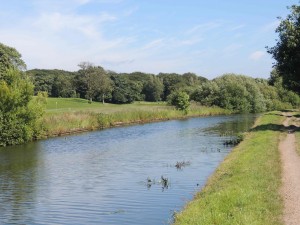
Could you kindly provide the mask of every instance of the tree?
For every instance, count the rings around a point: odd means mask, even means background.
[[[39,131],[38,124],[38,120],[41,116],[43,111],[39,103],[32,101],[33,91],[33,85],[21,70],[22,69],[26,68],[25,64],[21,58],[21,55],[13,48],[0,44],[0,132],[0,146],[3,146],[22,143],[31,140],[37,136]]]
[[[290,14],[284,19],[280,18],[280,23],[276,30],[279,36],[277,43],[274,47],[267,47],[267,50],[272,56],[276,61],[275,66],[279,75],[283,78],[283,84],[288,88],[300,94],[300,31],[300,5],[292,5],[291,7],[287,7],[290,9]]]
[[[48,95],[52,97],[75,97],[76,95],[75,78],[76,73],[62,70],[52,69],[54,70],[38,69],[34,69],[32,70],[26,71],[26,73],[31,79],[35,87],[34,88],[34,93],[36,96],[38,92],[44,92],[44,91],[48,92]]]
[[[6,74],[9,69],[13,69],[22,71],[26,69],[26,65],[24,61],[21,59],[21,55],[16,49],[5,45],[1,43],[0,44],[0,79],[5,79]]]
[[[164,87],[162,83],[159,78],[154,75],[151,75],[149,80],[145,84],[143,90],[144,96],[145,94],[145,99],[146,101],[155,102],[160,101],[163,94]]]
[[[132,103],[140,93],[141,91],[142,85],[138,85],[137,83],[130,80],[125,76],[123,75],[115,74],[110,76],[113,82],[112,100],[112,103],[122,104],[127,103]]]
[[[86,93],[85,97],[91,101],[94,99],[96,99],[100,100],[104,103],[106,96],[110,95],[110,94],[112,90],[112,85],[111,81],[106,72],[103,68],[99,66],[94,66],[93,64],[86,62],[84,62],[79,64],[80,69],[81,68],[78,72],[82,77],[82,81],[86,87]]]
[[[201,103],[201,105],[209,106],[216,105],[218,104],[219,94],[220,91],[218,85],[215,83],[217,82],[207,81],[198,86],[198,87],[191,95],[191,99],[197,102]]]
[[[163,99],[163,100],[167,100],[168,96],[173,92],[178,90],[180,88],[186,86],[185,82],[183,80],[181,75],[174,73],[161,73],[157,76],[162,80],[164,86]]]
[[[187,93],[183,92],[173,92],[173,93],[169,95],[168,100],[169,104],[173,105],[177,109],[185,112],[186,114],[188,111],[188,109],[190,105],[189,99],[189,95]]]

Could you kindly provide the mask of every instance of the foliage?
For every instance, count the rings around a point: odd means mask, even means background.
[[[11,69],[18,70],[22,71],[26,69],[26,65],[22,59],[21,60],[21,55],[16,49],[5,45],[1,43],[0,44],[0,80],[4,79],[7,81],[6,82],[10,83],[9,78],[8,76],[7,78],[7,71]]]
[[[189,99],[189,95],[187,93],[183,92],[173,92],[173,93],[169,95],[168,100],[169,104],[175,106],[176,108],[176,109],[184,111],[186,114],[190,105]]]
[[[24,74],[21,70],[27,67],[21,58],[21,55],[13,48],[0,44],[0,131],[1,129],[0,138],[0,146],[19,144],[36,138],[40,132],[39,119],[42,115],[43,111],[39,102],[30,102],[33,94],[33,86],[29,79]]]
[[[268,53],[270,53],[276,61],[275,65],[279,76],[283,78],[283,84],[288,88],[300,94],[300,49],[300,5],[293,5],[289,8],[291,13],[284,19],[280,18],[280,23],[276,30],[279,36],[279,37],[275,46],[268,48]]]
[[[91,63],[85,62],[79,64],[80,69],[81,68],[78,72],[79,76],[83,77],[82,78],[82,81],[84,84],[86,88],[85,97],[91,101],[93,100],[91,99],[96,99],[101,100],[104,104],[104,102],[108,95],[110,97],[112,89],[112,84],[106,72],[102,67],[98,66],[93,66]]]
[[[0,137],[0,146],[4,146],[8,145],[19,144],[31,140],[37,136],[40,130],[37,123],[42,114],[42,109],[39,104],[29,104],[29,102],[33,93],[33,86],[28,79],[21,79],[21,72],[14,70],[8,70],[7,74],[11,79],[9,84],[4,80],[0,80],[0,128],[1,132]]]
[[[35,96],[38,92],[42,92],[46,91],[50,97],[75,97],[76,93],[75,78],[76,73],[62,70],[57,70],[33,69],[35,70],[30,70],[26,71],[26,73],[31,79],[34,85],[34,92]]]
[[[139,92],[140,94],[142,90],[142,86],[141,83],[130,81],[126,76],[122,75],[112,75],[111,78],[113,82],[112,100],[111,101],[112,103],[121,104],[127,103],[131,103],[135,100],[139,99]]]
[[[218,105],[219,94],[219,90],[220,91],[218,86],[215,82],[209,81],[199,85],[195,91],[191,94],[191,100],[193,100],[202,104],[203,105],[207,106]]]
[[[271,76],[269,80],[259,79],[233,74],[226,74],[209,81],[207,79],[192,73],[177,74],[175,73],[161,73],[157,75],[140,72],[126,73],[118,73],[111,71],[107,71],[100,67],[87,62],[80,63],[80,69],[76,72],[70,72],[58,70],[33,70],[28,72],[36,85],[35,94],[39,91],[47,91],[50,97],[78,97],[91,100],[88,102],[99,101],[120,104],[127,104],[136,101],[145,101],[152,102],[165,101],[175,96],[172,93],[184,92],[189,95],[190,99],[199,103],[204,106],[216,106],[237,112],[249,112],[254,113],[269,110],[293,108],[300,106],[300,100],[298,96],[291,92],[283,88],[282,80],[276,68],[271,72]]]
[[[148,81],[149,82],[146,82],[143,88],[143,89],[142,93],[145,95],[145,99],[146,101],[155,102],[160,101],[162,100],[162,96],[164,88],[162,83],[160,79],[157,77],[153,75],[152,75]]]
[[[300,106],[300,98],[294,93],[283,88],[279,80],[276,80],[275,86],[270,86],[267,81],[267,80],[250,78],[242,75],[230,74],[226,74],[211,81],[203,83],[191,94],[191,99],[204,105],[209,106],[213,106],[213,105],[237,112],[262,112],[267,110],[284,109],[296,107]]]

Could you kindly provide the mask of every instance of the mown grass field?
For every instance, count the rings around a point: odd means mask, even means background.
[[[214,174],[208,181],[205,187],[195,196],[194,200],[187,204],[183,211],[175,215],[175,225],[220,224],[220,225],[245,224],[254,224],[269,225],[282,224],[281,218],[283,206],[282,200],[279,193],[279,189],[281,184],[281,174],[280,155],[278,148],[282,127],[282,123],[285,118],[275,113],[273,114],[265,114],[256,122],[256,126],[251,132],[247,134],[245,140],[232,151],[218,168]]]
[[[57,113],[70,112],[87,111],[94,112],[111,113],[118,112],[126,110],[126,111],[131,110],[146,110],[165,109],[169,109],[165,102],[154,103],[150,102],[137,102],[130,104],[119,104],[121,105],[107,103],[103,104],[99,102],[93,102],[89,105],[88,100],[84,99],[76,98],[47,98],[46,111],[48,113]]]
[[[145,123],[155,121],[192,117],[225,114],[230,114],[230,111],[216,107],[208,107],[200,106],[196,104],[192,104],[187,115],[171,106],[169,106],[164,102],[155,103],[143,102],[136,102],[132,104],[126,104],[120,105],[94,102],[90,105],[87,100],[74,98],[48,98],[47,103],[45,107],[46,111],[41,123],[44,131],[41,135],[41,138],[44,137],[54,136],[90,130],[101,129],[110,127],[136,123]]]

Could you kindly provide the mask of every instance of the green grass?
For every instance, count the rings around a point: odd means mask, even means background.
[[[283,207],[282,200],[279,193],[279,189],[281,184],[281,172],[280,157],[278,149],[279,140],[281,135],[282,122],[284,117],[274,114],[264,114],[256,123],[256,128],[246,135],[245,140],[241,143],[230,153],[212,176],[211,176],[206,185],[185,208],[182,212],[175,214],[175,225],[183,224],[200,225],[209,225],[214,224],[227,225],[240,224],[251,225],[256,224],[267,225],[282,224],[281,218]]]
[[[168,107],[165,102],[154,103],[150,102],[137,102],[130,104],[119,104],[121,105],[115,104],[111,104],[107,103],[103,104],[98,102],[94,102],[90,104],[89,105],[88,100],[84,99],[74,98],[48,98],[47,100],[46,111],[48,113],[53,113],[72,112],[76,112],[84,110],[85,111],[96,112],[109,113],[123,111],[124,109],[129,110],[135,110],[139,109],[148,110],[159,109]]]
[[[213,115],[228,114],[232,112],[216,107],[205,107],[194,104],[190,107],[190,110],[187,115],[171,106],[169,106],[164,102],[155,103],[143,102],[138,102],[131,104],[118,105],[112,104],[105,104],[94,102],[90,105],[87,100],[70,98],[49,98],[47,101],[46,112],[41,123],[44,131],[39,138],[60,135],[89,130],[101,129],[110,127],[136,123],[143,123],[162,120],[177,119],[192,117]]]

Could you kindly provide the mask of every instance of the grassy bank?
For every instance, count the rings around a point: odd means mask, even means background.
[[[282,201],[279,194],[280,179],[280,157],[278,149],[279,139],[281,134],[283,117],[274,113],[263,115],[256,123],[256,127],[248,134],[243,142],[232,151],[208,181],[206,185],[185,208],[182,212],[175,215],[175,224],[190,224],[194,225],[199,224],[260,224],[264,225],[269,224],[281,224]]]
[[[45,131],[41,136],[47,137],[48,136],[54,136],[90,130],[100,129],[117,126],[135,123],[143,123],[155,121],[184,118],[189,117],[205,116],[212,115],[229,114],[230,111],[215,107],[205,107],[194,104],[191,107],[187,115],[186,115],[181,111],[175,110],[174,107],[166,105],[166,103],[159,103],[137,102],[133,104],[122,105],[94,103],[88,104],[87,100],[78,99],[49,98],[46,107],[46,113],[43,118],[42,123]]]

